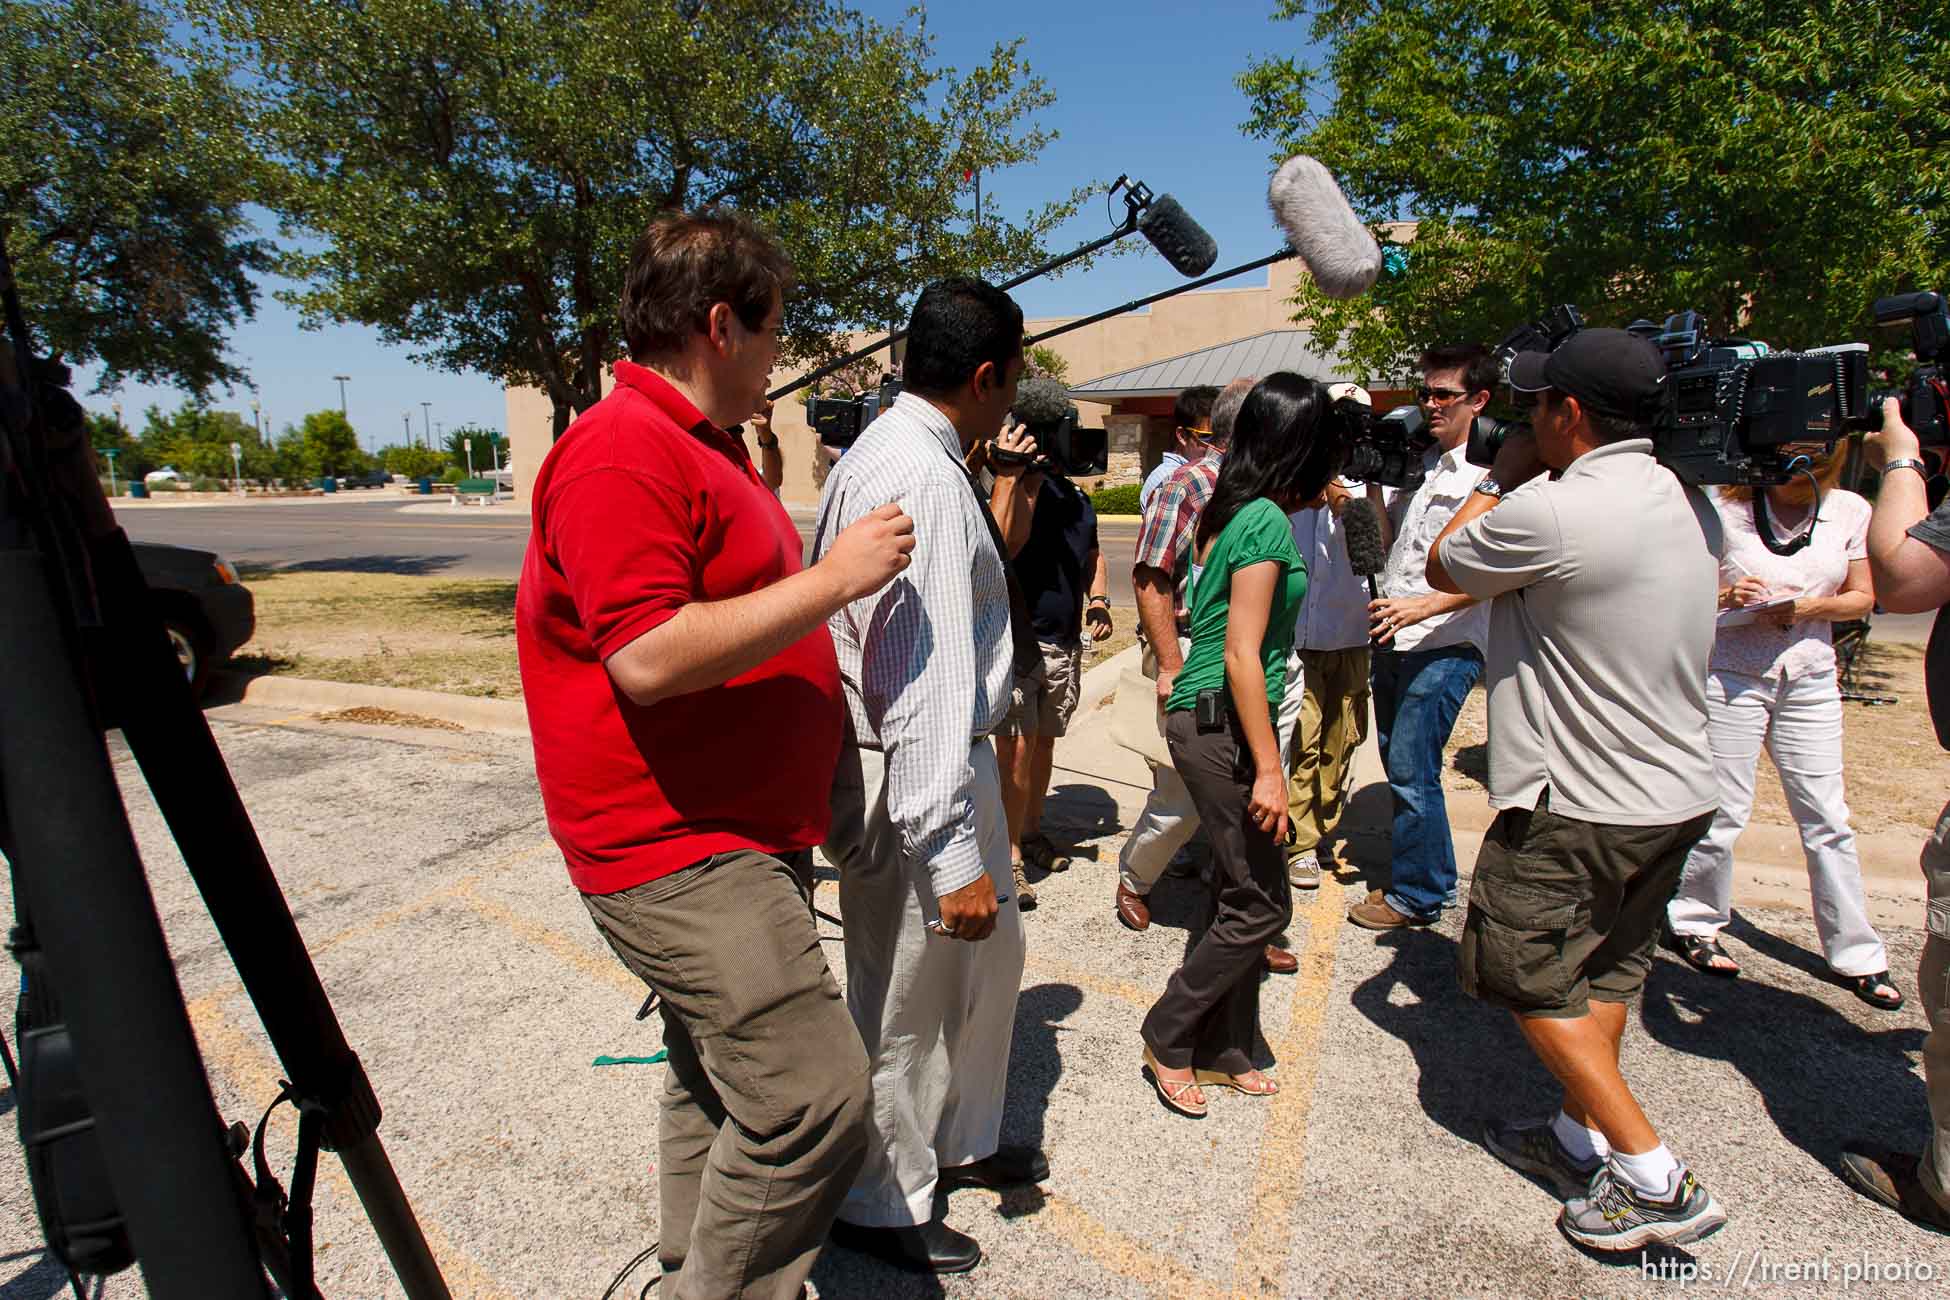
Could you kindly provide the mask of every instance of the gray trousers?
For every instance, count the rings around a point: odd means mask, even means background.
[[[867,1060],[826,960],[810,913],[808,883],[794,868],[760,852],[718,854],[681,871],[619,893],[583,896],[596,925],[623,963],[659,994],[668,1059],[659,1130],[660,1259],[676,1300],[791,1300],[798,1297],[866,1148]]]
[[[838,1216],[862,1227],[911,1226],[930,1222],[938,1169],[986,1158],[998,1149],[1015,1011],[1025,961],[1025,941],[1017,899],[1001,904],[992,935],[976,943],[930,934],[925,924],[939,916],[926,864],[909,861],[888,813],[884,755],[850,745],[843,747],[835,783],[827,855],[840,869],[847,975],[847,1004],[871,1062],[872,1091],[867,1158]],[[1014,893],[995,751],[986,739],[971,746],[974,814],[983,861],[999,899]]]
[[[1943,1208],[1950,1211],[1950,804],[1946,804],[1920,858],[1927,889],[1927,934],[1917,974],[1917,985],[1930,1028],[1922,1052],[1927,1095],[1932,1117],[1932,1133],[1920,1167],[1921,1182]]]

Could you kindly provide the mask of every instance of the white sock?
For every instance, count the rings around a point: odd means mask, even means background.
[[[1608,1142],[1602,1132],[1590,1128],[1570,1117],[1566,1112],[1560,1111],[1552,1122],[1552,1130],[1558,1140],[1575,1159],[1581,1162],[1606,1156],[1610,1150]]]
[[[1679,1167],[1676,1159],[1664,1145],[1660,1144],[1651,1151],[1639,1154],[1629,1154],[1614,1150],[1609,1157],[1612,1168],[1637,1190],[1646,1195],[1664,1197],[1671,1187],[1674,1175]]]

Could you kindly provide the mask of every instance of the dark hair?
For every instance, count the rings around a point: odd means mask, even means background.
[[[637,241],[627,270],[619,314],[632,359],[667,357],[682,350],[692,335],[708,331],[709,312],[716,303],[727,303],[748,331],[763,328],[775,297],[783,298],[792,285],[793,269],[789,258],[771,235],[745,215],[715,206],[695,213],[667,212],[657,216]]]
[[[1214,402],[1219,394],[1217,386],[1199,385],[1184,389],[1175,400],[1173,416],[1176,428],[1190,430],[1204,423],[1208,428]]]
[[[1579,397],[1579,406],[1587,426],[1598,444],[1608,444],[1636,438],[1644,438],[1650,436],[1640,420],[1630,416],[1597,411]],[[1568,396],[1577,396],[1555,389],[1546,389],[1537,394],[1539,401],[1546,398],[1559,403]]]
[[[1309,499],[1318,494],[1339,469],[1343,449],[1337,421],[1327,418],[1332,405],[1323,385],[1290,372],[1276,372],[1263,378],[1248,394],[1236,420],[1230,445],[1221,466],[1213,495],[1199,517],[1194,546],[1202,549],[1209,538],[1216,537],[1242,508],[1257,497],[1271,498],[1285,510],[1289,501]]]
[[[954,277],[933,282],[919,295],[910,322],[903,371],[906,387],[922,396],[948,396],[967,383],[984,362],[994,364],[1000,376],[1011,359],[1022,354],[1023,313],[1006,293],[983,281],[969,277]]]
[[[1477,342],[1435,346],[1424,351],[1420,359],[1420,368],[1425,373],[1438,370],[1459,369],[1463,371],[1466,393],[1485,392],[1494,393],[1502,378],[1497,364],[1487,348]]]

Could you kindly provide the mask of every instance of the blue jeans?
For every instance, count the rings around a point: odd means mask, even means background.
[[[1458,873],[1441,780],[1444,751],[1465,697],[1484,671],[1481,653],[1468,644],[1427,651],[1377,650],[1373,657],[1372,686],[1376,735],[1392,796],[1392,882],[1383,899],[1395,911],[1419,919],[1431,919],[1454,900]]]

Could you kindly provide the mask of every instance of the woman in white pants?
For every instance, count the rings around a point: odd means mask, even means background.
[[[1740,970],[1717,940],[1730,918],[1734,847],[1753,806],[1758,755],[1764,745],[1777,767],[1806,855],[1817,931],[1829,968],[1868,1005],[1893,1011],[1904,999],[1890,979],[1884,944],[1868,920],[1842,773],[1842,708],[1829,624],[1866,616],[1874,602],[1865,544],[1871,509],[1864,497],[1833,487],[1844,459],[1814,445],[1797,449],[1812,454],[1822,489],[1812,540],[1792,555],[1776,555],[1764,545],[1755,527],[1751,488],[1722,489],[1715,501],[1727,533],[1719,599],[1723,611],[1763,605],[1745,621],[1721,624],[1708,668],[1709,732],[1722,803],[1705,838],[1691,851],[1676,895],[1668,906],[1668,943],[1690,966],[1729,978]],[[1806,477],[1767,490],[1768,515],[1776,541],[1804,536],[1809,530],[1814,487]]]

